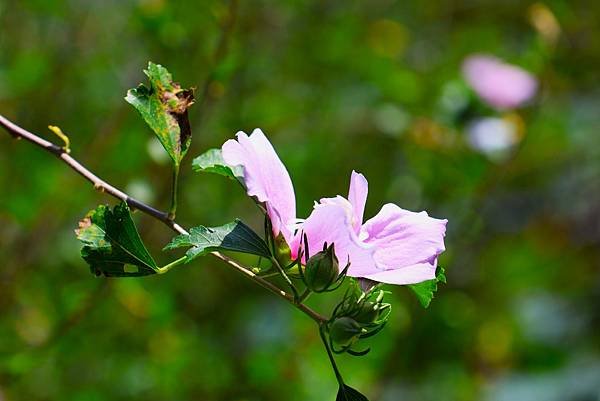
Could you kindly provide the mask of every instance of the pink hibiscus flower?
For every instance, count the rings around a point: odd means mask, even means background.
[[[237,134],[237,141],[229,140],[222,147],[224,161],[231,166],[242,166],[248,195],[265,204],[268,216],[272,223],[274,236],[282,234],[291,248],[292,256],[296,258],[302,242],[302,235],[306,234],[310,249],[322,249],[324,243],[334,243],[336,255],[343,265],[348,259],[351,264],[347,274],[352,277],[366,278],[375,281],[394,284],[414,284],[435,278],[438,257],[444,250],[444,235],[447,221],[429,217],[426,212],[417,213],[405,210],[393,204],[385,204],[378,214],[363,224],[363,217],[368,191],[368,182],[362,174],[352,172],[349,194],[347,199],[340,196],[321,199],[307,219],[299,223],[295,215],[295,202],[293,186],[287,171],[262,131],[257,129],[249,136],[242,132]]]

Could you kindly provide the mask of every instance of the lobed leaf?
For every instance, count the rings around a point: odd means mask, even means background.
[[[240,165],[233,168],[226,164],[223,158],[221,149],[210,149],[193,160],[192,165],[193,170],[197,172],[206,172],[218,174],[235,180],[243,178],[243,169]]]
[[[156,273],[157,265],[143,243],[132,219],[129,208],[126,203],[121,203],[112,209],[104,204],[89,212],[83,220],[79,222],[79,227],[76,231],[77,239],[84,244],[80,254],[89,265],[92,273],[109,277],[122,277],[143,276]]]
[[[176,166],[179,166],[191,143],[191,130],[189,122],[187,109],[194,103],[194,89],[182,89],[178,83],[174,82],[170,73],[163,66],[150,62],[144,72],[150,80],[150,88],[142,84],[135,88],[128,91],[125,100],[135,107],[156,135]]]
[[[436,278],[431,280],[425,281],[417,284],[407,285],[415,294],[421,305],[425,308],[429,307],[431,301],[434,297],[435,292],[437,291],[438,283],[446,283],[446,279],[445,272],[444,268],[438,267],[436,274]]]
[[[265,257],[270,257],[269,249],[264,240],[249,227],[241,221],[236,219],[235,221],[219,227],[210,227],[200,226],[192,228],[189,235],[180,235],[174,238],[165,248],[166,250],[184,247],[190,248],[186,253],[188,261],[212,251],[219,250],[233,251],[252,254]]]

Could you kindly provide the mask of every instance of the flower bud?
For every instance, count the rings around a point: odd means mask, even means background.
[[[337,280],[339,273],[339,266],[337,258],[335,255],[334,244],[332,244],[320,252],[319,252],[308,259],[304,274],[305,284],[312,292],[324,292]]]
[[[341,317],[336,319],[335,319],[329,328],[329,335],[331,340],[335,343],[343,347],[349,346],[350,345],[359,338],[360,334],[362,334],[362,328],[360,324],[350,317]]]
[[[375,322],[379,318],[380,314],[380,308],[381,304],[369,301],[363,303],[361,307],[358,311],[356,315],[354,315],[354,319],[358,322],[362,324],[369,324]]]

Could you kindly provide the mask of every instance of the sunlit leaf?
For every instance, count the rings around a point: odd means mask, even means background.
[[[85,218],[79,223],[79,227],[76,231],[77,237],[84,245],[80,253],[89,265],[92,272],[97,275],[113,276],[118,277],[151,275],[157,271],[157,265],[142,242],[131,216],[129,208],[124,202],[111,209],[104,204],[89,212]]]
[[[226,164],[222,156],[222,153],[220,149],[210,149],[193,160],[192,166],[195,172],[209,172],[225,176],[229,178],[236,179],[243,176],[243,170],[241,166],[231,167]]]
[[[431,280],[425,281],[417,284],[413,284],[408,286],[415,294],[422,306],[426,308],[430,305],[431,301],[434,297],[435,292],[437,291],[438,283],[446,283],[446,279],[445,272],[444,268],[438,267],[436,274],[436,278]]]
[[[150,89],[142,84],[135,88],[129,90],[125,99],[136,108],[146,122],[155,133],[174,163],[177,167],[185,155],[191,142],[191,132],[187,110],[194,102],[194,96],[193,89],[182,89],[178,83],[174,82],[171,75],[165,67],[149,62],[147,70],[143,70],[150,82]]]
[[[252,229],[239,220],[235,221],[219,227],[208,227],[200,226],[192,228],[189,235],[180,235],[174,238],[164,249],[173,249],[183,247],[190,247],[186,254],[188,261],[215,250],[225,250],[253,254],[265,257],[270,257],[269,248],[262,238],[255,233]]]

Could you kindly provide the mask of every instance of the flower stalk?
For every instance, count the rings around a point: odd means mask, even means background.
[[[183,264],[187,261],[187,258],[188,257],[184,256],[162,267],[158,267],[157,274],[162,274],[166,273],[172,269],[172,268]]]
[[[176,164],[173,167],[172,183],[171,192],[171,202],[168,214],[168,217],[173,221],[176,217],[178,198],[178,190],[179,176],[180,166]]]
[[[335,374],[337,380],[340,386],[344,385],[343,379],[335,361],[335,359],[326,336],[326,324],[319,324],[319,332],[320,336],[325,348],[333,370]]]

